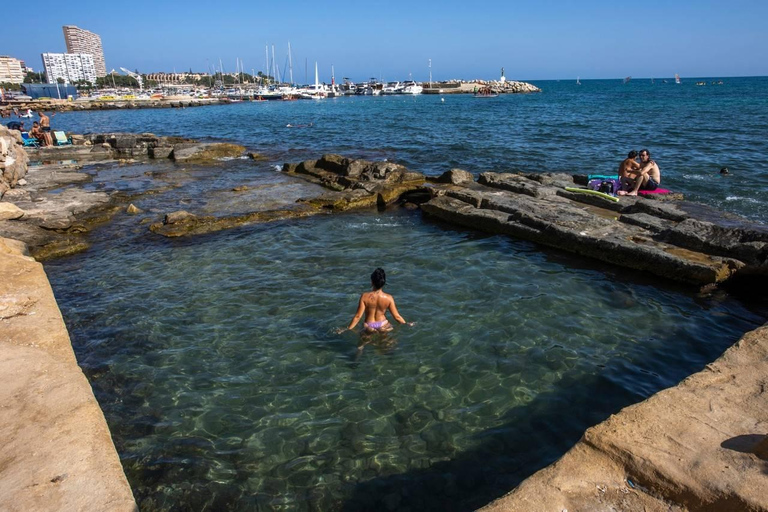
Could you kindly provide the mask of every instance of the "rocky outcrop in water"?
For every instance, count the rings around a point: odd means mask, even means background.
[[[113,132],[82,135],[70,134],[73,145],[29,149],[30,157],[35,160],[68,160],[85,161],[134,158],[171,159],[188,163],[210,163],[225,158],[235,158],[244,154],[246,148],[237,144],[214,142],[199,142],[192,139],[158,136],[151,133],[130,133]]]
[[[319,184],[333,191],[305,201],[315,207],[337,211],[355,208],[390,204],[397,200],[404,192],[412,190],[424,183],[425,179],[423,174],[409,170],[401,165],[389,162],[375,162],[359,159],[350,159],[334,154],[328,154],[317,160],[310,160],[295,164],[288,163],[283,165],[283,172],[299,176],[305,179]]]
[[[174,237],[203,234],[248,224],[260,223],[358,208],[384,207],[398,200],[404,192],[415,190],[425,182],[425,176],[394,163],[349,159],[338,155],[328,154],[317,160],[310,160],[296,164],[286,163],[283,167],[284,172],[322,186],[330,191],[312,197],[300,199],[299,204],[284,208],[223,217],[193,215],[187,212],[180,211],[167,214],[162,222],[151,224],[150,231],[168,237]]]
[[[574,177],[566,174],[540,174],[530,175],[483,173],[477,181],[457,186],[434,186],[429,189],[430,199],[420,206],[424,212],[448,222],[494,233],[501,233],[670,279],[700,285],[722,282],[733,278],[755,275],[768,277],[768,227],[751,223],[699,205],[678,201],[664,201],[623,196],[618,203],[597,196],[567,191],[566,187],[574,187]]]

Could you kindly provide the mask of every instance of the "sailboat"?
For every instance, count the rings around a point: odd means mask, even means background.
[[[628,76],[623,79],[623,83],[626,84],[630,82],[632,78],[631,76]]]
[[[306,87],[301,90],[301,97],[307,99],[323,99],[327,97],[328,93],[326,85],[319,83],[318,67],[316,61],[315,66],[315,83]]]
[[[678,74],[675,74],[675,83],[677,84],[681,84],[681,80]]]
[[[577,77],[576,84],[577,85],[581,85],[580,78],[581,77]]]

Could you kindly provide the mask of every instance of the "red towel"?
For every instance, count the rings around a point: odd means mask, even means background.
[[[669,194],[671,191],[667,189],[659,188],[658,188],[654,190],[639,190],[638,193],[640,195],[661,194]]]

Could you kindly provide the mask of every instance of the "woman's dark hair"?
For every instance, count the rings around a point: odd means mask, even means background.
[[[628,157],[628,158],[632,159],[636,159],[638,155],[638,152],[634,150],[633,150],[629,152]]]
[[[386,283],[386,276],[385,271],[381,268],[376,268],[374,272],[371,275],[371,280],[373,287],[377,290],[382,288]]]

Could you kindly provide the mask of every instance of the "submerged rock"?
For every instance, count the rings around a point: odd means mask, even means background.
[[[227,143],[205,143],[187,142],[174,145],[171,157],[177,161],[183,161],[193,163],[198,163],[210,161],[222,158],[234,158],[242,155],[246,148],[239,145]]]

